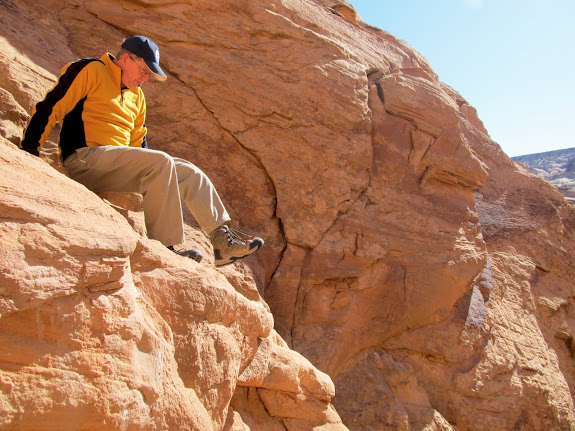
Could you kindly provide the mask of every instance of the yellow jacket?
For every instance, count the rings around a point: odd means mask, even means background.
[[[61,123],[60,146],[63,161],[79,148],[87,146],[100,146],[105,145],[147,147],[146,138],[147,129],[145,125],[146,109],[145,97],[141,88],[129,89],[121,89],[121,69],[113,63],[114,57],[107,53],[99,60],[91,58],[79,60],[65,66],[56,84],[35,107],[21,143],[21,148],[35,155],[39,155],[39,150],[57,121]]]

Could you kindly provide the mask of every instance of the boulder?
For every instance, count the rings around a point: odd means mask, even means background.
[[[9,0],[2,2],[3,36],[0,40],[0,134],[3,139],[1,195],[2,269],[0,304],[4,352],[0,405],[4,425],[54,423],[61,429],[64,417],[74,426],[146,429],[228,429],[475,430],[567,430],[575,428],[573,351],[575,223],[574,207],[552,186],[508,158],[490,138],[475,109],[457,91],[444,84],[418,51],[385,31],[366,25],[346,0],[302,0],[266,1],[53,0],[37,3]],[[52,166],[14,149],[31,108],[54,83],[63,65],[78,58],[116,52],[124,36],[146,33],[160,46],[167,82],[145,84],[150,146],[193,161],[211,177],[238,227],[264,238],[267,245],[250,259],[226,269],[214,269],[209,242],[186,213],[188,245],[200,247],[207,259],[199,265],[172,255],[138,229],[136,206],[90,193],[58,171],[52,151]]]

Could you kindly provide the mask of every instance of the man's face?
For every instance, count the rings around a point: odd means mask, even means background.
[[[132,54],[124,53],[121,60],[120,66],[122,70],[122,74],[121,77],[123,86],[127,88],[136,88],[149,80],[151,72],[148,68],[143,59]]]

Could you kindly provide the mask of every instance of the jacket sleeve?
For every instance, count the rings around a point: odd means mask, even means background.
[[[27,127],[24,132],[23,138],[21,142],[21,148],[26,151],[37,156],[39,155],[39,150],[46,140],[56,122],[61,121],[76,105],[81,99],[85,98],[88,93],[89,82],[91,78],[90,69],[87,65],[96,59],[84,59],[68,64],[62,69],[62,73],[54,87],[50,90],[42,101],[38,102],[33,111]]]
[[[134,123],[134,127],[131,134],[130,146],[148,148],[146,136],[147,134],[147,130],[145,122],[146,120],[146,104],[144,94],[140,88],[139,107],[139,113]]]

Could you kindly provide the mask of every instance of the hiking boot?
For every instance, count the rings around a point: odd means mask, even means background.
[[[232,229],[225,225],[222,225],[210,234],[210,239],[213,245],[215,261],[215,266],[224,266],[246,257],[254,253],[263,246],[264,242],[260,237],[254,238],[248,235]]]
[[[168,249],[181,256],[189,258],[199,263],[202,260],[203,256],[201,251],[196,249],[179,250],[175,250],[173,246],[169,246]]]

